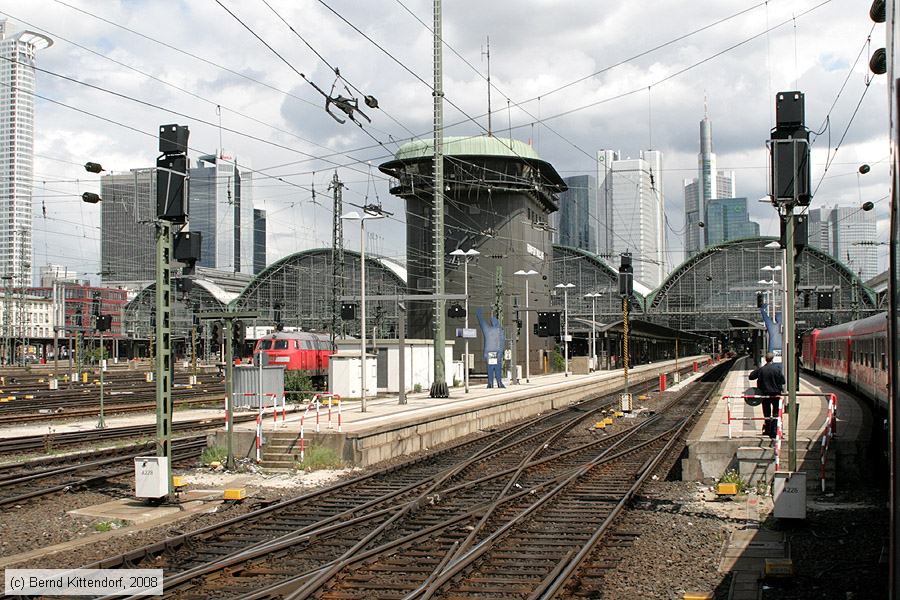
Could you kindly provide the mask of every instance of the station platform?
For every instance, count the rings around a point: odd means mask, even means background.
[[[326,407],[320,415],[320,431],[316,434],[314,415],[308,414],[304,420],[304,447],[323,446],[332,450],[348,465],[365,466],[427,449],[461,437],[584,400],[595,395],[613,391],[621,385],[623,370],[610,370],[581,375],[557,373],[530,377],[530,384],[521,379],[519,385],[489,389],[482,385],[471,387],[467,395],[461,387],[451,389],[451,398],[434,400],[425,393],[407,394],[407,404],[400,405],[398,396],[381,396],[367,401],[367,412],[363,413],[358,401],[344,401],[342,407],[342,431],[336,431],[336,408],[332,408],[331,426],[326,421]],[[284,421],[279,420],[277,426],[267,419],[263,424],[261,467],[273,469],[294,468],[299,458],[301,413],[288,413]],[[629,370],[629,380],[633,383],[656,379],[663,373],[672,373],[677,361],[669,360],[634,367]],[[236,455],[255,456],[256,424],[246,423],[235,426],[234,445]],[[678,369],[691,369],[694,362],[705,365],[710,357],[704,355],[679,358]],[[215,444],[224,445],[224,432],[217,430]]]
[[[748,420],[763,417],[762,406],[750,406],[741,398],[731,399],[731,431],[729,436],[727,397],[756,394],[755,383],[747,378],[754,367],[750,358],[742,358],[737,361],[687,440],[687,455],[682,461],[682,477],[686,480],[699,480],[720,477],[726,470],[735,469],[752,485],[761,480],[771,481],[774,470],[775,441],[762,434],[763,420]],[[821,442],[828,416],[828,393],[837,395],[837,432],[832,441],[826,461],[826,480],[832,490],[840,473],[855,476],[863,472],[859,468],[864,460],[865,448],[871,434],[871,415],[864,402],[846,391],[805,373],[801,377],[799,394],[822,394],[818,396],[798,396],[799,413],[797,423],[797,454],[798,470],[808,471],[807,483],[820,486]],[[787,465],[788,442],[786,434],[782,447],[783,470]],[[785,404],[783,429],[786,433],[790,424]]]

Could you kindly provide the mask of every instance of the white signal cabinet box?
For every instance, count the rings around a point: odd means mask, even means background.
[[[168,495],[169,473],[169,457],[149,456],[151,457],[135,457],[135,494],[137,498],[146,498],[157,499]]]
[[[775,518],[798,519],[806,519],[806,498],[807,474],[803,472],[775,472],[773,486],[774,514]]]

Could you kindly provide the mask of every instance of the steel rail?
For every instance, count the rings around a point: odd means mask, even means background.
[[[355,507],[300,530],[286,534],[273,540],[260,543],[222,558],[213,564],[201,565],[166,578],[166,588],[171,589],[175,586],[218,570],[231,568],[243,561],[248,561],[271,552],[275,552],[308,539],[321,538],[336,531],[357,525],[362,522],[385,516],[396,510],[396,506],[385,508],[361,517],[354,517],[364,508],[372,507],[385,500],[399,494],[390,494],[371,501],[362,507]],[[433,485],[418,495],[417,499],[399,506],[414,507],[438,487]],[[487,458],[508,447],[497,448],[495,452],[487,453],[489,447],[481,450],[479,460],[483,461]],[[539,435],[545,435],[554,431],[545,429],[531,435],[515,444],[520,445]],[[576,423],[592,416],[593,411],[580,413],[571,422],[570,427]],[[450,471],[441,476],[446,482],[450,476],[461,471],[461,466],[457,465]],[[445,494],[451,490],[465,488],[465,483],[439,492]],[[552,437],[558,437],[565,430],[555,425],[557,432]],[[503,474],[514,473],[516,468],[503,470]],[[591,401],[601,400],[615,395],[605,395]],[[174,545],[183,544],[186,540],[174,540]],[[404,492],[414,488],[415,484],[405,487]],[[503,440],[494,441],[494,446],[499,446]],[[604,442],[602,440],[585,446],[589,446]],[[580,410],[576,405],[568,410]],[[482,481],[497,477],[482,477]],[[335,526],[328,524],[344,520]],[[546,417],[534,418],[535,422]],[[544,443],[540,446],[545,449],[548,445]],[[534,464],[540,464],[546,461],[538,461]],[[276,507],[270,507],[263,510],[271,510]],[[564,451],[561,456],[569,453]],[[393,516],[399,517],[402,513]]]

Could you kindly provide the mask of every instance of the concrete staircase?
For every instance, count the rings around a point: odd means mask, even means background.
[[[761,480],[771,482],[774,474],[774,441],[760,440],[759,446],[746,446],[738,448],[736,456],[739,472],[742,478],[752,486]],[[821,477],[820,446],[819,441],[803,440],[798,440],[797,451],[797,458],[798,470],[807,472],[807,491],[812,494],[821,492]],[[825,476],[827,493],[835,490],[836,485],[837,459],[835,446],[833,443],[827,451]],[[787,470],[787,442],[782,444],[782,469]]]
[[[270,470],[293,470],[300,458],[299,433],[295,432],[274,432],[266,435],[259,467]]]

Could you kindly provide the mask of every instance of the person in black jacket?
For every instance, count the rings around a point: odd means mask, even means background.
[[[776,412],[778,400],[782,393],[782,389],[785,384],[785,379],[782,372],[781,365],[773,362],[774,354],[769,351],[765,356],[766,363],[763,367],[753,370],[749,375],[749,379],[757,382],[758,395],[767,396],[761,400],[765,422],[763,434],[775,439],[777,430],[777,416]]]

